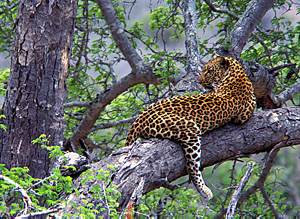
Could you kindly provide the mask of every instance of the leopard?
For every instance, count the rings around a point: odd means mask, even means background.
[[[191,180],[199,193],[206,200],[213,198],[213,194],[210,188],[206,184],[202,176],[201,169],[201,139],[204,134],[225,124],[230,122],[242,124],[249,120],[255,109],[256,104],[253,85],[249,78],[243,65],[236,58],[228,56],[216,56],[206,63],[203,67],[199,75],[199,81],[203,86],[213,88],[209,92],[191,95],[177,96],[161,100],[149,106],[146,110],[141,113],[133,123],[128,133],[126,144],[128,146],[132,144],[139,138],[156,138],[167,139],[175,141],[181,145],[186,159],[186,168]]]

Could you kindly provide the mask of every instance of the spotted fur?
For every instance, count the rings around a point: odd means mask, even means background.
[[[153,137],[170,139],[179,142],[183,147],[187,163],[187,169],[192,180],[199,193],[206,199],[210,199],[214,196],[211,191],[205,184],[200,170],[201,146],[201,136],[208,131],[216,128],[228,122],[232,121],[236,123],[245,123],[251,116],[255,107],[255,99],[252,84],[248,78],[242,65],[236,59],[229,57],[223,57],[219,56],[208,62],[204,67],[200,77],[200,83],[213,86],[214,90],[210,93],[188,96],[179,96],[157,102],[141,113],[133,124],[130,130],[126,141],[126,145],[130,145],[139,137],[148,138]]]

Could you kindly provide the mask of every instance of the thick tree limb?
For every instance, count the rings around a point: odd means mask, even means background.
[[[80,123],[71,139],[71,144],[74,150],[78,149],[80,143],[79,140],[85,138],[90,132],[100,114],[111,101],[115,99],[119,95],[125,91],[129,88],[140,83],[149,84],[156,84],[160,82],[154,74],[153,74],[152,70],[148,65],[144,64],[142,59],[132,46],[122,27],[120,22],[116,15],[116,13],[110,0],[97,0],[102,12],[105,19],[111,31],[112,36],[118,47],[132,68],[132,72],[110,87],[111,88],[99,95],[99,97],[90,107],[84,117]]]
[[[282,108],[274,110],[258,112],[244,125],[241,126],[230,124],[204,135],[202,140],[203,148],[203,159],[202,166],[205,167],[230,159],[271,150],[277,144],[283,141],[285,146],[300,144],[300,108]],[[118,171],[114,172],[113,183],[119,186],[119,190],[122,195],[120,202],[120,207],[124,209],[132,193],[139,183],[142,176],[145,181],[143,192],[144,194],[156,188],[160,187],[164,179],[170,182],[186,174],[184,156],[181,147],[177,144],[168,140],[153,140],[145,140],[141,142],[137,142],[131,147],[126,147],[117,151],[107,158],[90,166],[95,173],[100,169],[106,169],[108,165],[114,165]],[[81,199],[85,198],[89,199],[91,203],[96,203],[88,193],[89,187],[100,182],[94,181],[91,185],[81,189],[83,190],[80,198],[73,196],[73,201],[79,205]],[[71,207],[67,211],[72,212]],[[80,178],[76,182],[80,182]]]
[[[254,30],[257,25],[261,22],[261,20],[265,14],[269,9],[271,9],[275,2],[275,0],[252,0],[248,5],[245,11],[241,17],[236,24],[231,34],[231,54],[235,55],[237,58],[240,55],[250,35]]]

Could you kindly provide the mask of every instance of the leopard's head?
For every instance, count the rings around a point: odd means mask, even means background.
[[[200,74],[199,81],[203,86],[208,87],[212,87],[214,88],[220,84],[227,74],[230,63],[230,59],[233,59],[229,57],[227,57],[219,56],[211,60],[206,64],[204,66],[201,73]]]

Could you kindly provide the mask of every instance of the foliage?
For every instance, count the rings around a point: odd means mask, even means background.
[[[6,176],[12,180],[17,183],[25,190],[26,190],[32,201],[32,211],[37,211],[44,210],[57,205],[64,202],[64,197],[72,192],[73,188],[72,185],[72,181],[71,177],[67,176],[62,176],[59,169],[54,169],[50,177],[48,177],[45,179],[39,179],[31,177],[28,173],[28,168],[24,167],[16,167],[9,169],[5,168],[4,164],[0,164],[0,171],[2,175]],[[0,181],[0,201],[1,205],[0,210],[0,217],[6,217],[15,216],[24,210],[24,204],[20,193],[14,186],[10,184],[5,181]]]
[[[8,81],[10,70],[8,69],[3,69],[1,70],[0,68],[0,94],[1,96],[5,96],[6,90],[6,85]]]
[[[107,170],[100,169],[95,172],[92,170],[88,170],[83,173],[82,178],[83,180],[80,181],[80,187],[84,187],[88,186],[90,193],[90,198],[87,194],[81,195],[81,202],[84,204],[77,207],[77,203],[69,203],[75,206],[76,212],[73,212],[70,216],[74,217],[75,216],[81,217],[94,218],[98,215],[103,215],[104,213],[112,218],[116,218],[120,216],[117,210],[118,206],[119,206],[118,201],[120,197],[120,192],[118,191],[116,186],[111,183],[111,174],[114,168],[112,167]],[[79,195],[81,191],[75,191],[76,194]],[[90,200],[97,200],[96,204]]]

